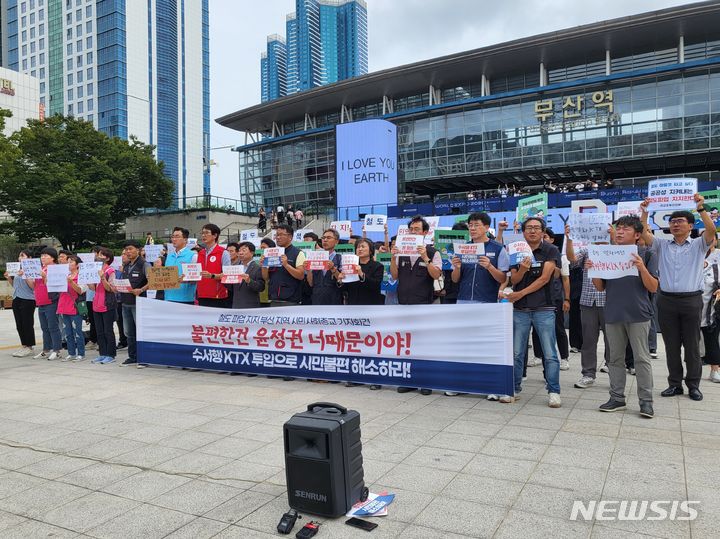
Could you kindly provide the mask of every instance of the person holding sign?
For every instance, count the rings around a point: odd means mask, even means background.
[[[137,365],[136,316],[136,296],[145,297],[148,288],[147,273],[150,266],[140,255],[140,244],[135,240],[129,240],[125,242],[123,254],[128,260],[122,267],[122,279],[128,280],[130,284],[130,291],[121,293],[122,313],[124,333],[127,338],[128,348],[128,357],[120,366]]]
[[[335,252],[335,247],[339,241],[339,234],[337,230],[333,229],[326,229],[321,236],[322,246],[324,250],[328,253],[328,260],[324,262],[324,270],[313,270],[307,272],[307,281],[312,290],[311,300],[313,305],[343,305],[343,300],[342,291],[340,287],[342,281],[341,264],[341,255]]]
[[[398,280],[398,303],[402,305],[432,304],[434,299],[434,283],[442,274],[442,261],[440,253],[433,246],[422,243],[416,247],[417,256],[398,256],[399,251],[397,246],[393,246],[390,270],[393,279]],[[430,225],[421,215],[412,218],[408,224],[409,235],[425,236],[429,233]],[[398,387],[397,392],[402,393],[415,390],[418,388]],[[433,391],[424,388],[419,391],[424,395],[430,395]]]
[[[610,386],[610,399],[599,407],[600,411],[611,412],[626,409],[625,389],[627,372],[625,363],[626,349],[629,341],[633,353],[637,383],[637,390],[641,417],[653,418],[653,379],[648,337],[650,321],[654,313],[650,295],[658,290],[657,259],[650,250],[642,249],[636,254],[632,254],[632,260],[638,274],[612,279],[592,278],[593,283],[597,290],[606,292],[605,321],[605,329],[609,346],[609,358],[608,363]],[[632,216],[623,216],[615,222],[614,243],[620,246],[635,246],[641,237],[643,225],[639,218]],[[590,259],[587,264],[592,268],[594,263]]]
[[[238,254],[238,264],[245,266],[245,273],[240,276],[241,282],[238,284],[232,284],[233,309],[256,308],[260,308],[260,294],[265,288],[265,281],[262,275],[262,271],[258,263],[253,260],[256,249],[254,244],[250,241],[239,243]]]
[[[277,246],[284,248],[285,252],[280,258],[281,266],[269,268],[263,266],[264,256],[260,258],[263,278],[269,283],[269,296],[271,307],[282,306],[292,306],[300,304],[302,297],[302,283],[305,277],[304,265],[306,256],[297,248],[292,245],[293,230],[289,225],[281,224],[277,226],[276,234]]]
[[[84,295],[87,289],[85,285],[78,284],[78,267],[81,262],[80,258],[75,255],[68,255],[69,273],[67,279],[67,291],[60,294],[57,307],[57,314],[63,317],[64,326],[68,355],[62,361],[83,361],[85,354],[85,340],[82,328],[83,316],[78,308],[81,303],[84,308]],[[81,310],[86,313],[86,308]]]
[[[114,286],[115,276],[115,270],[112,266],[114,259],[114,255],[108,248],[100,247],[96,255],[96,261],[104,263],[100,272],[100,283],[96,285],[90,283],[89,289],[94,290],[93,307],[99,355],[92,363],[111,363],[115,361],[117,346],[113,326],[116,319],[118,302]]]
[[[47,285],[47,268],[57,262],[58,256],[57,251],[51,247],[46,247],[41,252],[40,258],[42,266],[42,277],[28,283],[33,290],[43,336],[43,350],[33,358],[40,359],[55,360],[61,357],[62,340],[57,313],[57,302],[59,298],[59,293],[49,293]]]
[[[228,290],[220,281],[222,277],[222,267],[231,265],[231,259],[229,253],[223,248],[218,245],[220,229],[217,225],[209,223],[202,227],[201,234],[205,248],[200,251],[197,261],[202,266],[201,279],[197,284],[197,295],[199,305],[220,308],[227,307]]]
[[[357,267],[357,273],[359,280],[342,284],[342,288],[347,293],[347,305],[384,305],[385,299],[381,292],[381,287],[383,279],[384,268],[382,264],[374,260],[375,250],[375,245],[369,240],[364,238],[357,241],[355,245],[355,252],[358,257],[359,263]]]
[[[192,305],[195,303],[196,288],[197,282],[183,282],[183,274],[182,270],[183,264],[196,264],[198,259],[198,254],[188,246],[189,231],[181,227],[174,227],[171,237],[173,249],[168,253],[164,265],[167,267],[175,267],[180,277],[180,288],[164,290],[164,300],[167,301]]]
[[[515,396],[502,396],[500,402],[513,403],[522,389],[522,380],[524,363],[531,326],[539,336],[545,362],[544,368],[549,407],[556,408],[561,406],[559,375],[560,367],[556,347],[555,324],[555,307],[552,296],[552,282],[556,269],[561,266],[560,252],[555,246],[544,241],[545,222],[537,217],[530,217],[522,223],[522,231],[526,242],[532,250],[532,257],[526,257],[518,264],[511,267],[511,281],[514,291],[505,297],[514,304],[513,320],[514,328],[513,340]]]
[[[667,397],[684,394],[682,386],[683,372],[681,349],[684,348],[685,361],[687,370],[685,380],[691,400],[699,401],[704,398],[699,388],[702,371],[699,347],[702,304],[703,272],[706,252],[713,243],[716,233],[716,227],[704,205],[704,197],[696,192],[693,198],[705,228],[701,236],[691,240],[690,236],[695,220],[691,211],[674,211],[670,216],[669,225],[673,240],[654,238],[648,226],[648,212],[649,198],[641,203],[642,220],[644,227],[642,238],[657,257],[659,269],[658,320],[665,345],[669,387],[662,392],[660,396]]]
[[[13,287],[12,306],[17,331],[22,347],[11,355],[14,357],[26,357],[33,354],[33,348],[36,343],[34,325],[34,317],[36,305],[33,290],[26,280],[23,277],[23,270],[18,267],[16,275],[11,275],[10,271],[6,271],[4,276]],[[23,250],[18,257],[18,263],[21,264],[23,260],[32,258],[32,254],[27,250]]]

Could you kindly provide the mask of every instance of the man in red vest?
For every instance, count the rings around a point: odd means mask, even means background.
[[[226,250],[218,245],[220,230],[218,226],[213,224],[205,224],[201,231],[201,237],[205,248],[199,251],[197,262],[201,264],[202,269],[201,278],[197,286],[198,305],[219,308],[227,307],[228,290],[221,282],[223,267],[231,265],[230,255]]]

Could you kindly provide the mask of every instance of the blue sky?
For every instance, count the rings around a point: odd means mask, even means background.
[[[551,31],[688,3],[664,0],[606,0],[594,3],[564,0],[507,0],[500,2],[492,0],[366,0],[368,5],[369,69],[373,71]],[[285,14],[294,11],[295,0],[210,0],[211,124],[211,148],[243,144],[244,134],[220,127],[214,120],[222,115],[257,104],[260,100],[260,53],[265,49],[267,34],[285,33]],[[214,195],[239,198],[237,155],[228,149],[211,150],[211,157],[217,164],[212,167],[212,191]]]

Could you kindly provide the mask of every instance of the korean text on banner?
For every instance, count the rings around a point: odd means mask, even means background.
[[[524,241],[519,241],[508,244],[508,252],[510,259],[510,264],[511,266],[520,264],[525,258],[533,258],[532,251],[531,247]]]
[[[695,208],[694,195],[697,191],[698,180],[695,178],[669,178],[665,179],[652,180],[648,184],[648,197],[650,200],[648,211],[679,210],[690,210]]]
[[[223,371],[320,379],[479,393],[511,394],[513,390],[512,328],[512,304],[339,306],[276,307],[270,312],[209,308],[137,298],[138,361],[142,363]],[[402,328],[398,327],[398,319],[404,320]]]
[[[311,271],[318,270],[322,270],[326,269],[326,264],[329,260],[329,252],[325,250],[308,250],[304,251],[306,258],[305,265],[305,269]]]
[[[250,242],[254,243],[254,239],[255,240],[259,238],[259,234],[257,229],[247,229],[241,231],[239,237],[239,242]]]
[[[101,280],[100,277],[100,271],[102,270],[103,262],[82,262],[78,268],[78,284],[99,284]]]
[[[145,258],[146,261],[151,264],[160,258],[164,248],[164,244],[150,244],[144,246]]]
[[[347,220],[342,221],[331,221],[330,228],[337,231],[340,239],[349,239],[352,233],[351,221]]]
[[[609,243],[610,239],[608,231],[612,221],[612,213],[576,213],[574,212],[569,214],[568,224],[570,227],[570,237],[573,242],[600,243]]]
[[[627,276],[638,276],[638,272],[637,268],[634,264],[632,254],[637,254],[637,245],[590,245],[588,248],[588,257],[592,263],[591,267],[588,271],[588,278],[615,279]]]
[[[424,243],[429,245],[433,244],[435,231],[439,226],[440,216],[429,216],[424,219],[429,224],[429,229],[424,238]]]
[[[202,266],[198,263],[183,263],[182,268],[183,280],[187,282],[192,281],[200,281],[202,277],[201,275],[202,271]]]
[[[274,247],[272,248],[268,248],[263,251],[263,258],[262,267],[282,267],[281,258],[285,253],[284,247]]]
[[[68,288],[68,283],[67,278],[69,274],[69,268],[68,264],[52,264],[47,266],[47,288],[48,292],[67,292]]]
[[[344,283],[359,281],[359,277],[357,267],[359,264],[359,257],[354,254],[343,254],[341,258],[341,271],[344,276]]]
[[[293,241],[294,242],[302,242],[304,237],[308,234],[313,233],[312,229],[305,228],[303,229],[299,229],[294,232]]]
[[[129,279],[115,279],[113,284],[117,292],[122,293],[131,293],[132,289],[132,286]]]
[[[409,234],[407,235],[397,236],[395,246],[398,251],[398,255],[403,256],[418,256],[418,247],[423,245],[424,236],[420,235],[413,235]]]
[[[365,232],[384,232],[387,221],[387,216],[379,214],[367,214],[365,217],[364,222]]]
[[[485,255],[485,247],[484,243],[455,243],[454,248],[454,255],[460,258],[462,263],[470,264],[474,264],[478,263],[480,257]]]
[[[147,270],[148,287],[152,290],[161,290],[176,289],[180,288],[180,279],[177,266],[168,266],[164,267],[152,267]]]
[[[531,196],[519,199],[516,214],[517,221],[521,223],[530,217],[537,217],[543,219],[547,219],[548,211],[548,196],[546,192]]]
[[[34,258],[32,259],[23,259],[21,262],[21,266],[23,273],[23,278],[28,280],[33,279],[38,279],[42,278],[42,266],[40,258]]]
[[[224,266],[222,267],[223,273],[221,280],[222,284],[238,284],[242,281],[241,277],[245,272],[246,270],[244,265],[238,264],[239,265]]]
[[[17,276],[19,272],[21,269],[21,263],[19,262],[8,262],[6,265],[6,271],[8,275],[9,276],[13,277]]]
[[[641,217],[641,211],[640,207],[641,201],[625,201],[617,203],[617,208],[615,214],[615,219],[626,216],[634,216]]]

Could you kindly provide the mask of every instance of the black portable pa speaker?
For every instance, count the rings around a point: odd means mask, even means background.
[[[307,411],[293,415],[284,425],[285,465],[289,506],[301,512],[330,517],[343,516],[356,502],[367,500],[368,490],[364,484],[360,421],[359,413],[333,403],[318,402],[308,405]]]

